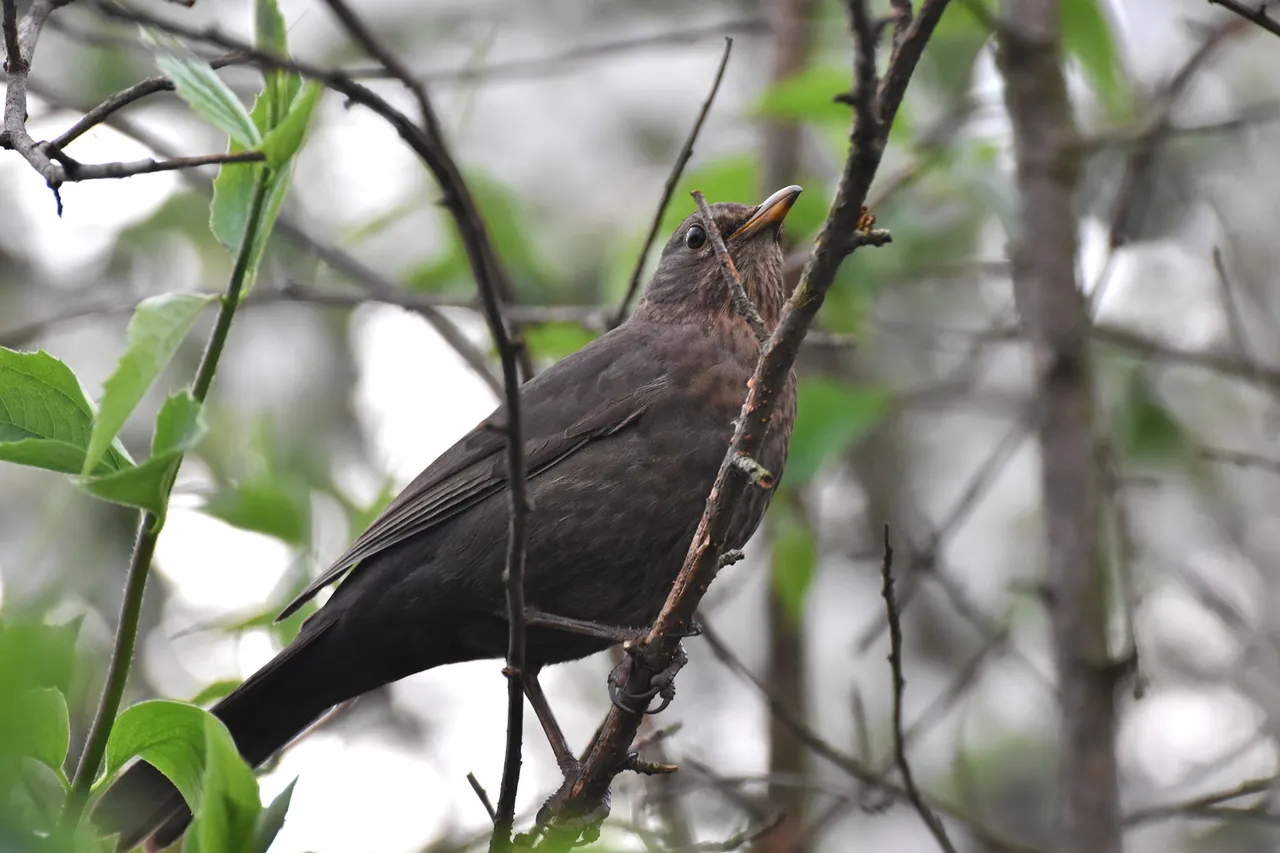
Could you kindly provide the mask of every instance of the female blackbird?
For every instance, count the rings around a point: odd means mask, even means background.
[[[607,626],[643,627],[656,618],[685,556],[742,405],[760,348],[752,331],[734,308],[699,213],[683,220],[662,251],[660,263],[632,317],[522,386],[521,396],[531,509],[527,538],[526,596],[530,609]],[[213,708],[251,766],[263,763],[330,708],[374,688],[438,665],[504,656],[508,640],[503,575],[509,514],[503,407],[499,408],[413,480],[343,555],[280,614],[285,617],[346,573],[333,595],[304,625],[294,641]],[[724,202],[710,207],[747,291],[769,329],[775,327],[786,298],[780,236],[782,222],[801,190],[791,185],[755,207]],[[119,849],[130,849],[150,834],[153,848],[176,841],[191,817],[185,802],[164,775],[139,761],[101,798],[92,819],[106,834],[120,833]],[[526,655],[531,668],[576,659],[606,648],[611,640],[546,627],[529,628]],[[759,461],[780,479],[796,410],[791,376]],[[754,489],[736,510],[727,545],[740,548],[757,528],[772,492]]]

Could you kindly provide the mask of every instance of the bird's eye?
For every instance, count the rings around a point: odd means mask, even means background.
[[[703,227],[696,225],[692,225],[687,230],[684,241],[687,248],[695,250],[700,248],[707,242],[707,234]]]

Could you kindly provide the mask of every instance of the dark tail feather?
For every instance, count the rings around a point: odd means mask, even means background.
[[[333,659],[325,652],[328,643],[318,641],[328,633],[323,625],[306,631],[276,657],[211,709],[229,730],[243,757],[252,767],[263,763],[333,706],[349,697],[332,695],[335,680],[329,670]],[[127,770],[104,794],[94,809],[92,820],[104,834],[120,834],[117,850],[131,850],[154,833],[146,849],[160,850],[178,840],[192,816],[183,798],[169,780],[149,764],[139,761]]]

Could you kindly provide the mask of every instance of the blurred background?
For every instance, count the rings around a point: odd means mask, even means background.
[[[882,526],[891,526],[905,639],[906,733],[918,783],[1000,838],[1045,850],[1053,847],[1056,707],[1042,585],[1043,543],[1028,352],[1018,338],[1005,250],[1017,204],[1001,85],[980,4],[952,2],[909,89],[871,205],[894,242],[847,261],[800,359],[800,417],[785,481],[745,560],[722,573],[703,605],[710,637],[692,640],[676,703],[649,725],[650,752],[682,766],[676,777],[619,776],[603,844],[614,850],[687,848],[785,819],[749,847],[758,851],[935,850],[919,818],[798,741],[797,723],[839,751],[886,772],[892,767],[892,696],[880,571]],[[1280,845],[1267,788],[1280,769],[1280,523],[1280,431],[1275,213],[1280,207],[1280,41],[1199,0],[1064,0],[1064,33],[1081,136],[1080,275],[1095,308],[1100,437],[1109,449],[1107,533],[1115,650],[1137,647],[1138,671],[1122,685],[1118,749],[1132,851],[1265,851]],[[329,94],[322,102],[252,298],[238,316],[209,404],[210,434],[183,466],[149,586],[128,702],[156,695],[210,702],[270,658],[300,624],[272,616],[363,528],[389,497],[494,407],[494,358],[462,251],[430,177],[385,123]],[[601,332],[620,304],[667,174],[709,88],[728,34],[735,40],[725,80],[659,237],[692,210],[692,188],[714,201],[754,202],[789,182],[806,188],[787,224],[797,269],[829,204],[847,147],[850,46],[843,4],[821,0],[677,2],[369,2],[361,12],[426,80],[510,273],[535,367],[545,367]],[[43,182],[16,154],[0,156],[0,345],[48,351],[69,363],[95,397],[122,350],[129,311],[148,294],[220,288],[231,260],[208,232],[208,173],[161,174],[64,186],[61,219]],[[475,846],[489,822],[465,777],[471,771],[496,796],[502,761],[506,684],[497,661],[451,667],[409,678],[343,709],[267,768],[264,798],[300,779],[277,851],[445,851]],[[110,645],[137,513],[90,500],[57,474],[0,465],[0,616],[83,622],[72,703],[73,754],[93,714]],[[157,72],[133,34],[73,5],[50,20],[32,78],[31,134],[52,139],[106,95]],[[146,98],[72,144],[69,154],[88,162],[221,151],[226,143],[171,93]],[[607,709],[608,654],[552,669],[542,679],[574,748],[583,747]],[[281,0],[293,53],[325,66],[370,67],[321,4]],[[200,353],[201,325],[122,436],[144,456],[155,406],[190,377]],[[525,821],[560,780],[550,751],[530,714],[520,804]],[[248,38],[251,4],[224,0],[160,11]],[[962,850],[1000,849],[964,822],[952,830]],[[248,100],[260,85],[254,71],[229,67],[222,74]],[[411,101],[396,83],[367,81],[406,110]],[[1203,797],[1245,784],[1260,792],[1223,803]]]

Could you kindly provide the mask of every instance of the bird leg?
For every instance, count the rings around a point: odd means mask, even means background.
[[[581,764],[570,748],[556,719],[538,679],[539,667],[535,668],[531,667],[523,680],[523,690],[539,721],[555,756],[558,766],[566,779],[576,775]]]
[[[617,627],[594,622],[556,615],[530,608],[525,613],[526,626],[553,629],[618,643],[636,640],[644,632],[639,629]]]
[[[675,696],[674,677],[689,660],[682,645],[678,645],[672,661],[667,667],[652,676],[649,685],[649,689],[643,692],[633,692],[628,689],[630,680],[635,668],[634,653],[629,647],[623,660],[610,674],[608,678],[609,695],[612,703],[621,710],[635,713],[655,696],[661,696],[662,702],[656,709],[643,711],[647,714],[656,714],[666,709]]]

